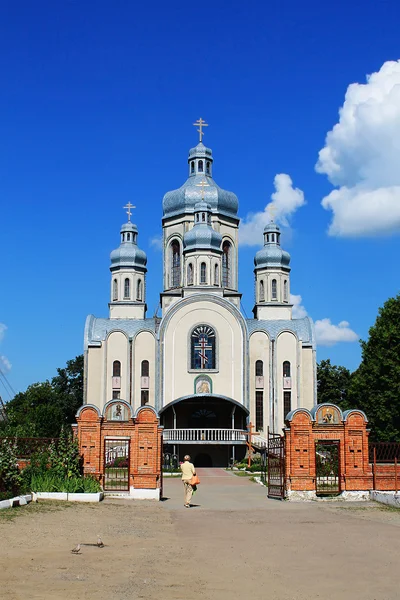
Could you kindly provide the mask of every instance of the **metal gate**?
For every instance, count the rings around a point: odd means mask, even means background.
[[[278,499],[284,499],[285,495],[285,448],[284,437],[278,434],[271,433],[268,431],[268,493],[268,497]]]
[[[325,440],[317,440],[315,448],[316,454],[316,495],[336,495],[340,494],[340,445],[339,441]]]
[[[129,491],[129,471],[130,449],[130,439],[117,439],[105,439],[105,465],[104,474],[105,472],[104,487],[104,491]]]

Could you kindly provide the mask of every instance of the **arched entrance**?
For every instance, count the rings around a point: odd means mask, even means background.
[[[161,409],[160,413],[161,423],[164,427],[164,446],[165,450],[174,454],[181,460],[185,454],[190,454],[196,466],[213,467],[226,467],[231,461],[243,458],[246,451],[246,438],[245,434],[247,419],[249,412],[243,405],[227,397],[214,394],[198,394],[177,399]]]

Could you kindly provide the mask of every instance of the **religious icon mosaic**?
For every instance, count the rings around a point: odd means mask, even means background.
[[[339,411],[335,408],[331,406],[326,406],[320,408],[317,413],[317,424],[333,424],[335,425],[340,423],[340,418]]]

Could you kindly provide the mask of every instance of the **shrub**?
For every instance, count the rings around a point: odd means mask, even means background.
[[[4,495],[11,497],[18,494],[21,488],[22,478],[18,466],[16,452],[16,443],[10,440],[6,439],[1,441],[0,446],[0,492]]]

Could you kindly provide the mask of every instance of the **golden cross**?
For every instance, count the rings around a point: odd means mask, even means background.
[[[131,216],[131,209],[135,209],[137,207],[128,202],[128,204],[122,208],[127,209],[128,218],[128,222],[130,222]]]
[[[200,142],[202,142],[202,138],[204,134],[202,128],[208,126],[208,124],[201,118],[200,118],[192,125],[197,126],[199,126],[199,129],[197,130],[199,134],[199,138]]]
[[[195,185],[198,187],[201,187],[202,189],[202,199],[204,202],[204,187],[209,187],[209,185],[206,180],[202,179],[201,183]]]

